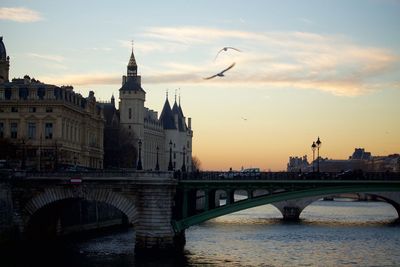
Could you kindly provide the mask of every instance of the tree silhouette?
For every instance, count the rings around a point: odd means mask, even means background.
[[[201,163],[200,159],[196,156],[192,156],[192,165],[193,171],[200,171],[201,169]]]
[[[137,147],[135,135],[130,135],[125,129],[121,128],[107,128],[104,133],[104,168],[135,168],[137,159]]]

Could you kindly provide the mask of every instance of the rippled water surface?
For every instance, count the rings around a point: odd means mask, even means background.
[[[122,266],[220,266],[400,266],[400,225],[395,222],[397,214],[394,208],[388,204],[378,202],[318,201],[303,210],[300,222],[286,223],[281,220],[281,215],[277,209],[270,205],[254,208],[218,218],[186,230],[187,243],[184,254],[179,256],[167,256],[160,258],[156,255],[151,258],[134,258],[134,230],[114,232],[107,235],[86,240],[65,242],[47,251],[35,252],[35,255],[26,255],[22,250],[19,258],[9,260],[5,266],[61,266]]]

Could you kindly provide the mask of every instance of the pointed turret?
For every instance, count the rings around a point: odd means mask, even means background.
[[[123,76],[122,82],[122,86],[120,90],[125,91],[139,91],[144,92],[143,88],[141,88],[141,76],[137,74],[137,65],[133,51],[133,44],[132,46],[132,50],[130,58],[127,67],[127,76]]]
[[[176,123],[177,123],[179,131],[182,132],[186,131],[186,124],[185,119],[183,115],[183,113],[181,109],[178,105],[176,101],[176,96],[175,98],[175,102],[172,109],[172,113],[175,119],[176,117],[177,121]]]
[[[133,47],[132,46],[132,50],[131,54],[127,68],[127,76],[137,76],[137,65],[133,51]]]
[[[115,99],[113,93],[111,99],[111,103],[114,107],[115,105]]]
[[[166,100],[163,109],[160,116],[160,120],[162,124],[164,129],[176,129],[175,123],[174,116],[172,111],[168,100],[168,96],[167,95]]]

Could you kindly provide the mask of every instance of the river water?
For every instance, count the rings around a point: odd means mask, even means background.
[[[66,241],[50,248],[35,247],[34,253],[29,253],[23,248],[16,255],[2,258],[0,266],[47,266],[74,267],[83,266],[87,267],[110,266],[116,267],[149,266],[302,266],[400,266],[400,224],[396,222],[397,214],[394,208],[386,203],[374,202],[331,201],[318,201],[304,209],[299,222],[286,223],[281,220],[281,215],[277,209],[270,205],[254,208],[218,218],[186,230],[186,245],[184,254],[159,257],[155,255],[150,258],[137,258],[134,254],[134,233],[133,229],[114,232],[98,237]]]

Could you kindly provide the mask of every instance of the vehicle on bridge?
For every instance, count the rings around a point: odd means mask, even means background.
[[[261,173],[259,168],[247,168],[240,171],[235,171],[231,169],[227,172],[220,173],[218,176],[220,178],[227,178],[246,177],[259,177]]]
[[[223,178],[233,178],[238,176],[239,173],[240,172],[231,170],[227,172],[224,172],[218,175],[218,177]]]
[[[240,176],[244,176],[259,177],[260,175],[260,169],[258,168],[246,168],[248,169],[243,169],[239,174]]]

